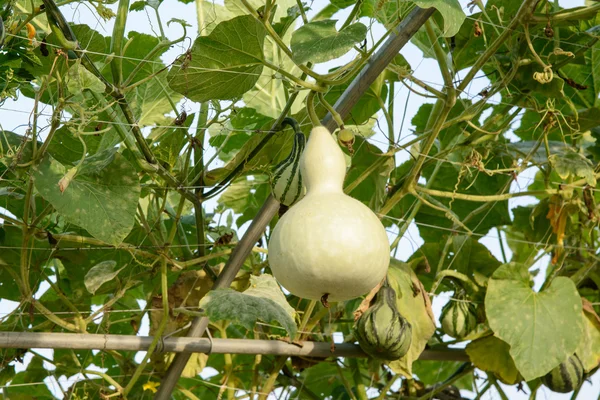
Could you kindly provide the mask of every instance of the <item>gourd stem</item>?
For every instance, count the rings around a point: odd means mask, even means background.
[[[321,123],[315,111],[314,106],[314,98],[315,92],[311,91],[308,95],[306,100],[306,104],[308,115],[313,126],[319,126],[322,124]]]
[[[340,115],[326,100],[323,93],[319,92],[318,95],[320,103],[327,109],[332,116],[334,120],[337,124],[340,129],[344,129],[344,123],[342,118]]]

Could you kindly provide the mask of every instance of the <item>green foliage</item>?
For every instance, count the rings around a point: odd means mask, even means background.
[[[170,87],[177,92],[182,94],[192,100],[201,102],[216,99],[232,99],[240,96],[253,87],[263,68],[262,62],[264,58],[262,50],[265,37],[264,27],[254,18],[246,15],[233,18],[220,24],[207,36],[198,37],[195,42],[189,54],[182,55],[171,69],[167,77]]]
[[[293,340],[297,331],[297,327],[294,321],[295,313],[294,309],[290,307],[277,283],[271,275],[265,274],[258,277],[250,277],[250,287],[241,293],[231,289],[220,289],[210,292],[201,300],[199,305],[212,322],[225,320],[240,324],[248,329],[252,329],[258,320],[269,323],[277,322],[286,329],[289,335]]]
[[[491,328],[497,336],[510,346],[510,353],[518,369],[527,381],[546,374],[576,350],[582,336],[583,323],[581,311],[581,300],[574,284],[569,278],[557,277],[547,289],[536,293],[530,287],[529,274],[523,266],[518,264],[505,264],[494,273],[489,283],[485,301],[487,317]]]
[[[320,63],[325,62],[340,57],[349,51],[354,44],[361,42],[365,39],[367,31],[367,27],[360,23],[352,24],[343,28],[338,32],[335,27],[337,20],[323,20],[304,25],[293,33],[290,44],[293,52],[293,57],[296,62],[302,64],[307,62]]]
[[[574,389],[598,368],[600,357],[600,276],[598,272],[600,135],[599,5],[562,9],[553,3],[522,0],[470,2],[468,16],[456,0],[364,1],[227,0],[223,2],[178,0],[79,2],[75,13],[67,2],[11,0],[0,5],[0,315],[1,333],[33,332],[48,337],[56,333],[139,335],[149,327],[150,336],[183,337],[194,317],[208,316],[210,338],[273,340],[275,349],[289,344],[311,348],[312,342],[356,344],[353,312],[367,309],[372,296],[323,307],[285,293],[269,274],[268,243],[272,230],[287,207],[262,207],[271,194],[270,174],[292,151],[294,131],[274,124],[285,117],[295,117],[307,139],[316,115],[320,119],[342,98],[350,100],[335,119],[349,139],[341,144],[348,165],[344,191],[373,210],[387,229],[392,248],[387,284],[397,293],[394,306],[411,327],[411,347],[400,359],[290,357],[265,354],[195,354],[185,367],[172,398],[266,398],[273,392],[290,399],[455,398],[457,389],[496,391],[495,379],[511,386],[527,381],[533,397],[542,384],[561,391]],[[18,348],[0,349],[0,387],[8,399],[150,398],[161,382],[175,355],[162,352],[160,344],[143,366],[133,351],[57,349],[50,353]],[[399,33],[395,28],[418,8],[434,8],[428,33],[423,27],[408,39],[428,58],[426,67],[412,46],[389,54],[381,50]],[[254,243],[242,240],[251,220],[267,225]],[[60,393],[48,383],[55,376],[81,379]],[[443,292],[453,293],[442,314],[434,299]],[[231,266],[240,267],[231,283],[216,278]],[[171,21],[160,21],[167,6],[178,11]],[[368,68],[390,61],[384,70],[371,77]],[[575,353],[579,362],[574,372],[565,361]],[[387,314],[376,325],[394,330]],[[133,24],[139,16],[148,24]]]

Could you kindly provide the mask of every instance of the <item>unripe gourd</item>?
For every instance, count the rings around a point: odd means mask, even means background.
[[[306,195],[283,215],[272,232],[269,244],[269,263],[274,276],[289,291],[298,297],[316,300],[341,301],[351,299],[367,293],[385,277],[389,264],[390,247],[385,229],[377,217],[367,206],[345,194],[343,188],[346,166],[344,155],[333,137],[325,127],[320,126],[313,129],[300,160],[301,173],[306,187]]]
[[[584,368],[582,362],[576,354],[574,354],[552,370],[541,379],[543,384],[553,391],[561,393],[568,393],[580,387],[584,379]]]
[[[363,313],[356,323],[354,330],[355,335],[358,340],[360,347],[368,354],[373,357],[385,360],[397,360],[404,356],[410,348],[412,341],[412,328],[410,324],[399,312],[396,305],[396,295],[394,290],[390,287],[382,286],[377,294],[374,304],[367,310]]]
[[[447,303],[442,310],[440,320],[443,331],[448,335],[456,339],[460,339],[466,336],[476,328],[477,324],[477,318],[476,309],[473,303],[470,302],[463,290],[457,290],[455,293],[454,298]]]
[[[305,147],[305,135],[301,132],[295,132],[293,146],[289,156],[276,166],[273,171],[271,178],[272,195],[281,203],[289,207],[304,196],[305,190],[302,176],[300,172],[299,163],[301,155]]]

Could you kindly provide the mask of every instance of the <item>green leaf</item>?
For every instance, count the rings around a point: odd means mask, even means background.
[[[378,96],[382,99],[386,99],[388,92],[388,86],[382,84],[386,74],[381,74],[380,76],[360,98],[352,108],[349,114],[345,119],[344,122],[350,125],[361,125],[366,123],[381,109],[379,101],[377,97]],[[343,93],[349,85],[349,83],[337,85],[329,89],[327,94],[325,96],[326,101],[333,105]]]
[[[215,28],[220,23],[227,20],[231,19],[236,16],[229,9],[224,6],[211,1],[206,2],[196,2],[196,7],[201,9],[204,14],[205,22],[204,31],[200,33],[203,35],[209,35]],[[187,2],[192,2],[195,0],[190,0]]]
[[[416,5],[424,9],[434,7],[440,12],[444,20],[443,37],[450,37],[456,35],[466,18],[466,16],[457,0],[412,0]]]
[[[435,321],[428,294],[419,280],[408,264],[392,259],[387,277],[390,285],[396,292],[398,296],[397,302],[398,310],[408,321],[412,327],[412,343],[409,352],[404,357],[399,360],[389,363],[390,368],[396,373],[400,373],[408,377],[412,377],[412,363],[419,358],[429,340],[435,331]]]
[[[184,95],[194,101],[203,102],[208,100],[223,99],[231,99],[241,96],[255,85],[263,69],[263,48],[265,33],[263,25],[251,15],[244,15],[220,23],[208,36],[202,36],[197,38],[189,55],[185,54],[178,58],[168,75],[169,86],[175,91]]]
[[[129,8],[130,11],[141,11],[145,8],[146,4],[146,1],[136,1],[132,3]]]
[[[535,292],[531,289],[529,273],[522,264],[508,263],[498,268],[488,283],[488,289],[485,300],[485,309],[489,324],[495,335],[510,346],[510,353],[519,371],[527,381],[544,375],[574,353],[582,338],[583,326],[581,299],[573,282],[566,277],[556,277],[548,288],[541,292]]]
[[[96,290],[103,284],[106,282],[113,280],[124,267],[115,271],[114,268],[117,263],[113,260],[107,260],[109,261],[104,261],[98,264],[93,267],[86,273],[84,281],[86,288],[91,294],[95,294]]]
[[[499,376],[504,384],[512,385],[522,380],[513,360],[509,353],[510,347],[508,344],[494,336],[489,336],[475,340],[469,343],[466,348],[466,352],[473,363],[476,367],[484,371],[493,373]]]
[[[85,229],[96,238],[114,245],[120,244],[132,229],[135,214],[141,190],[137,174],[133,168],[120,154],[116,154],[114,160],[105,168],[97,173],[89,175],[76,175],[66,190],[61,192],[57,183],[65,176],[68,169],[50,156],[46,156],[35,172],[34,177],[35,187],[43,197],[53,205],[60,214],[64,215],[67,220]]]
[[[186,132],[186,128],[189,128],[194,119],[194,115],[192,114],[187,116],[186,120],[181,126],[165,127],[158,127],[152,130],[150,137],[155,141],[159,143],[153,150],[157,158],[165,162],[170,166],[175,166],[176,163],[184,146],[188,139]]]
[[[427,385],[436,385],[438,382],[442,382],[452,377],[455,372],[461,367],[463,363],[452,361],[417,360],[413,364],[413,373],[418,376],[419,381]],[[472,375],[468,374],[452,384],[459,389],[473,390],[473,380]]]
[[[273,28],[278,35],[284,37],[289,28],[293,26],[297,18],[301,15],[300,8],[296,5],[293,6],[288,8],[287,11],[287,15],[281,19],[277,24],[273,24]]]
[[[294,319],[295,311],[287,302],[284,295],[276,281],[271,275],[264,274],[257,277],[252,276],[250,280],[251,284],[250,288],[241,293],[231,289],[219,289],[211,291],[200,301],[200,306],[206,313],[212,322],[223,320],[228,320],[241,325],[248,329],[252,330],[258,320],[268,323],[277,322],[285,328],[291,338],[295,337],[297,329]]]
[[[304,25],[293,33],[291,41],[291,48],[293,53],[293,57],[296,62],[302,64],[307,62],[320,63],[332,60],[346,54],[357,43],[361,42],[365,39],[367,31],[366,26],[361,23],[354,23],[344,28],[338,32],[335,26],[337,20],[323,20],[321,21],[311,22]]]
[[[393,168],[393,160],[387,156],[385,160],[381,160],[383,152],[380,149],[366,141],[362,136],[355,136],[355,142],[353,146],[356,150],[351,160],[351,166],[346,175],[345,182],[346,186],[353,183],[359,178],[364,180],[350,192],[347,194],[361,201],[374,210],[378,211],[385,200],[386,194],[386,187],[390,172]],[[372,164],[379,161],[384,161],[376,168],[371,170],[369,174],[364,178],[361,175],[366,172]]]

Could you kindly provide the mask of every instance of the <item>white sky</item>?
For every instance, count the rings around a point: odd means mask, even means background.
[[[405,137],[410,140],[411,119],[425,101],[412,93],[409,103],[405,101],[408,91],[402,84],[396,84],[395,89],[395,131],[397,137]],[[27,97],[21,97],[16,101],[7,101],[0,110],[0,120],[4,129],[24,134],[34,102]],[[424,59],[420,50],[409,42],[401,52],[413,68],[416,77],[434,86],[442,87],[442,80],[437,63],[431,59]],[[173,18],[183,18],[193,26],[188,28],[188,36],[193,37],[197,29],[196,13],[194,3],[186,5],[174,0],[166,0],[160,9],[163,24]],[[73,6],[62,7],[66,17],[84,23],[106,36],[111,36],[112,32],[113,22],[104,23],[96,18],[86,6]],[[423,242],[416,226],[413,222],[400,242],[398,258],[405,261]],[[152,34],[152,26],[157,30],[153,13],[147,11],[130,13],[128,21],[127,29]],[[592,384],[585,382],[578,399],[597,399],[600,393],[600,374],[595,374]],[[500,260],[502,259],[497,237],[493,233],[479,240]],[[535,171],[527,170],[513,184],[512,191],[521,190],[528,185],[535,175]],[[475,79],[466,91],[473,97],[488,85],[488,79]],[[570,393],[565,395],[554,393],[544,388],[538,392],[537,398],[555,400],[570,399]],[[444,293],[433,299],[434,314],[439,317],[441,309],[449,297],[450,293]],[[382,149],[387,147],[387,139],[382,132],[376,129],[377,133],[368,140]],[[517,392],[515,387],[503,386],[510,400],[528,399],[530,395]],[[163,58],[165,62],[170,62],[185,50],[180,44],[167,52]],[[165,26],[166,35],[172,39],[181,36],[181,30],[178,24],[171,24],[170,27]],[[523,197],[510,200],[509,207],[535,203],[535,199]],[[17,304],[0,299],[0,316],[12,310]],[[561,6],[570,8],[583,5],[584,0],[559,0]],[[490,391],[481,398],[486,400],[501,399],[496,391]],[[340,65],[340,60],[319,65],[319,70],[325,70],[334,65]],[[408,159],[408,153],[400,152],[397,156],[397,165]],[[188,114],[198,110],[198,106],[188,101],[186,105]],[[46,380],[55,393],[60,393],[54,380],[50,378]],[[325,3],[321,0],[316,0],[312,3],[315,10],[321,9]],[[349,8],[334,17],[342,22],[349,12]],[[384,30],[379,26],[372,29],[372,34],[378,38]],[[548,261],[545,256],[534,267],[544,268]],[[401,116],[406,111],[406,121],[399,135]],[[65,376],[59,379],[64,389],[69,386]],[[379,122],[383,131],[387,130],[386,121],[382,117]],[[141,331],[142,335],[147,334],[148,325],[146,320]],[[465,11],[468,0],[459,0]],[[51,355],[52,350],[39,350],[42,354]],[[217,201],[207,203],[208,208],[214,207]],[[499,101],[499,95],[489,99],[494,102]],[[505,242],[505,249],[510,259],[510,251]],[[541,279],[536,279],[536,287],[541,286]],[[47,286],[40,288],[39,294],[47,290]],[[220,166],[217,160],[211,168]],[[110,7],[116,11],[117,3]],[[183,46],[187,47],[189,42],[184,42]],[[139,353],[137,359],[141,357],[143,353]],[[247,225],[240,230],[244,232]],[[50,113],[49,107],[45,112]],[[350,56],[342,58],[348,60]]]

